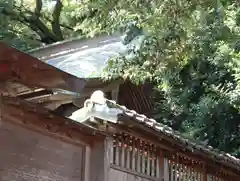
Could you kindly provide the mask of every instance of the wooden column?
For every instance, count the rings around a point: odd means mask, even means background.
[[[98,142],[96,141],[93,145],[91,153],[91,172],[90,170],[91,181],[108,181],[109,176],[110,164],[112,162],[113,154],[113,139],[109,137],[105,138],[107,139]]]

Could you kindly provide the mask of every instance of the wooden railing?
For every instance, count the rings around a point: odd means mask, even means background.
[[[209,170],[209,167],[206,167],[206,163],[204,161],[191,158],[190,156],[172,152],[160,148],[155,145],[130,135],[123,133],[121,133],[114,136],[112,160],[111,163],[119,168],[130,171],[134,174],[138,175],[144,175],[149,178],[152,178],[152,180],[177,181],[227,181],[234,180],[231,174],[221,169],[213,169]]]
[[[156,146],[153,145],[136,138],[128,135],[123,134],[115,137],[114,143],[113,160],[113,164],[125,168],[154,177],[159,177],[159,166],[157,150]]]

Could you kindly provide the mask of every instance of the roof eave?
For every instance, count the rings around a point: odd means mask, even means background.
[[[228,154],[217,153],[214,149],[210,147],[206,147],[193,142],[191,140],[184,138],[177,132],[168,127],[156,122],[155,120],[147,118],[145,115],[141,115],[133,111],[127,109],[126,107],[118,105],[115,101],[106,100],[106,104],[101,105],[96,103],[92,102],[93,103],[91,111],[91,118],[96,118],[94,119],[102,120],[102,123],[108,125],[116,127],[124,125],[131,128],[132,127],[130,119],[136,128],[137,127],[144,132],[144,135],[155,135],[155,137],[159,142],[163,142],[159,140],[166,140],[170,143],[172,143],[172,148],[177,148],[183,152],[189,151],[187,153],[192,153],[201,157],[223,165],[233,169],[240,173],[240,163],[239,159],[232,157],[226,155]],[[108,106],[104,109],[99,108],[95,109],[94,105],[101,106]],[[115,115],[111,115],[109,120],[108,117],[109,112],[113,112],[116,111]],[[112,108],[115,111],[111,111]],[[99,124],[98,125],[99,128]]]

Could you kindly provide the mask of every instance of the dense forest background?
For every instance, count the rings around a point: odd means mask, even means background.
[[[234,0],[117,0],[0,0],[0,40],[22,50],[26,50],[46,44],[50,44],[55,42],[74,37],[92,37],[102,33],[109,33],[120,30],[133,33],[143,32],[147,35],[143,43],[138,49],[132,48],[130,53],[136,55],[127,57],[121,56],[111,60],[102,77],[106,79],[120,76],[135,83],[150,82],[154,85],[155,97],[155,109],[152,114],[158,121],[168,125],[185,135],[203,142],[216,148],[240,157],[240,0]],[[130,27],[139,27],[134,30],[129,31]]]

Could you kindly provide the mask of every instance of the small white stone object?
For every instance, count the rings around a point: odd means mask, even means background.
[[[93,93],[90,98],[90,100],[94,102],[95,103],[101,104],[105,104],[106,102],[106,101],[103,91],[99,90],[98,90],[94,92]]]

